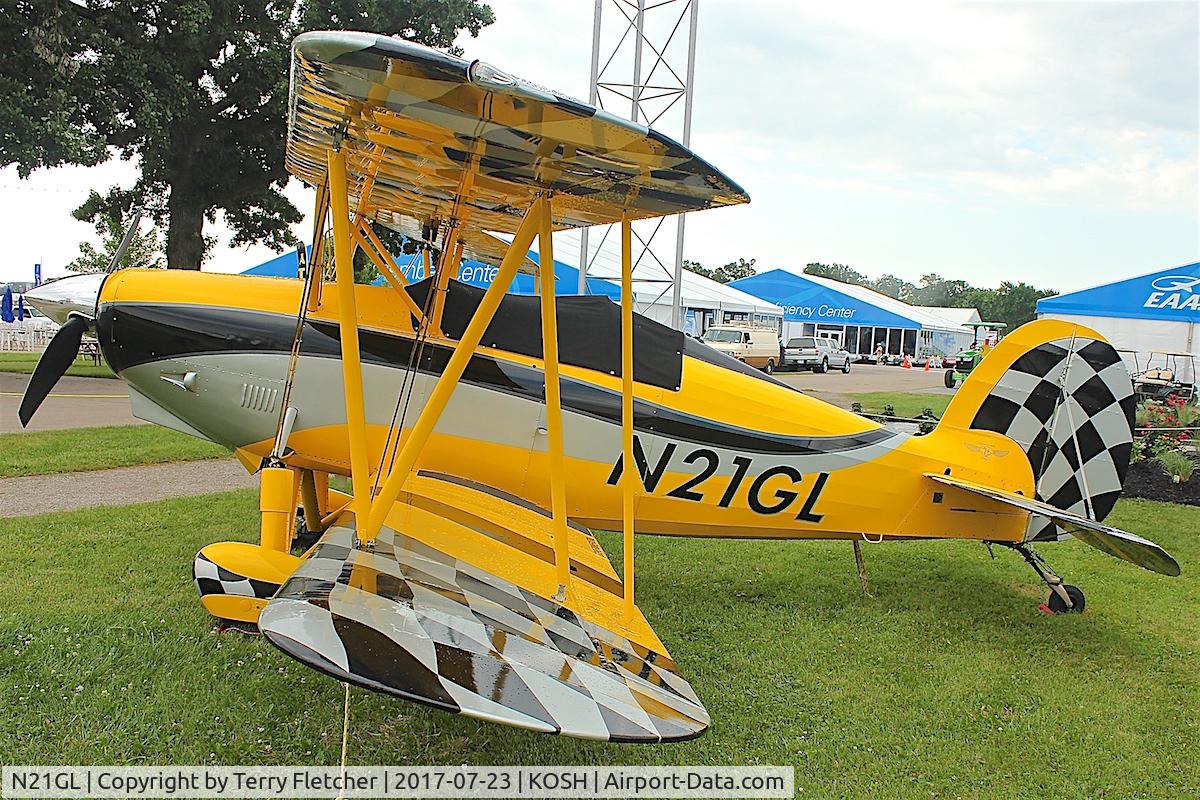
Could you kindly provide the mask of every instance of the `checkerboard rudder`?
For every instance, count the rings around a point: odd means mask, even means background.
[[[1077,324],[1054,320],[1041,320],[1024,325],[999,342],[970,374],[951,403],[940,424],[998,432],[1012,439],[1028,457],[1038,491],[1035,499],[1094,520],[1104,520],[1120,496],[1130,457],[1136,403],[1129,371],[1114,348],[1096,331]],[[1042,541],[1065,538],[1067,534],[1044,517],[1032,516],[1025,540]]]

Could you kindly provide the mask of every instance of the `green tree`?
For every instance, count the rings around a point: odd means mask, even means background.
[[[971,294],[974,301],[971,305],[979,309],[985,321],[998,321],[1006,323],[1010,330],[1036,318],[1036,304],[1037,300],[1057,294],[1054,290],[1039,289],[1023,282],[1003,281],[997,289],[973,289]]]
[[[287,180],[283,148],[291,39],[301,30],[320,28],[355,28],[395,34],[435,47],[451,47],[459,30],[474,34],[495,19],[489,6],[476,0],[283,0],[277,3],[241,3],[230,0],[0,0],[0,34],[6,43],[1,60],[0,86],[5,94],[0,141],[0,165],[15,164],[23,176],[35,168],[67,163],[96,164],[113,154],[138,162],[141,175],[133,193],[146,199],[146,207],[166,229],[167,266],[197,270],[205,252],[204,224],[221,213],[233,232],[232,245],[261,241],[278,250],[296,242],[288,227],[303,217],[281,192]]]
[[[851,267],[839,263],[827,264],[815,262],[806,265],[804,273],[828,278],[842,282],[870,287],[873,283],[866,275]]]
[[[911,283],[891,274],[885,274],[871,283],[869,287],[879,292],[905,302],[911,302],[916,293],[916,287]]]
[[[68,270],[76,272],[102,272],[108,269],[129,225],[134,217],[129,203],[123,204],[115,198],[123,194],[115,186],[105,197],[92,190],[88,199],[73,214],[79,221],[92,221],[100,240],[99,247],[90,242],[81,242],[80,255],[66,266]],[[160,268],[165,266],[158,230],[152,226],[148,232],[142,232],[139,227],[132,236],[125,253],[115,268],[120,269],[131,267]]]
[[[936,274],[926,274],[920,279],[919,283],[914,289],[911,302],[917,305],[927,306],[958,307],[966,293],[971,287],[966,281],[958,280],[947,280]]]
[[[756,274],[755,264],[757,259],[745,260],[743,257],[714,269],[705,268],[698,262],[684,260],[683,264],[686,269],[721,283],[726,283]]]

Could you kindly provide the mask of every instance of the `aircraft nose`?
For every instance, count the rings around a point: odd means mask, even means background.
[[[25,301],[59,325],[64,325],[71,313],[78,313],[90,319],[94,318],[97,300],[103,280],[107,277],[105,273],[89,273],[53,280],[32,289],[25,293]]]

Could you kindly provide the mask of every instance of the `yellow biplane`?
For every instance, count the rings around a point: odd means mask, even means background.
[[[205,608],[219,619],[256,628],[291,657],[339,680],[477,718],[540,731],[616,741],[671,741],[698,736],[710,723],[705,709],[634,602],[634,534],[844,540],[970,539],[1013,548],[1049,583],[1054,610],[1082,610],[1083,596],[1047,568],[1031,544],[1071,535],[1105,552],[1170,576],[1179,566],[1158,545],[1102,524],[1118,497],[1130,454],[1134,400],[1129,377],[1114,349],[1091,329],[1055,321],[1030,323],[1005,338],[969,376],[933,433],[910,436],[814,399],[631,310],[632,221],[748,202],[739,185],[685,147],[653,131],[503,73],[398,39],[362,33],[314,32],[294,41],[287,160],[291,173],[317,190],[312,265],[302,281],[137,269],[53,283],[27,295],[65,323],[38,367],[20,411],[26,421],[68,366],[84,332],[94,330],[108,364],[127,382],[136,415],[228,446],[261,478],[261,542],[209,544],[196,557],[193,574]],[[597,224],[620,225],[623,299],[555,296],[553,231]],[[371,225],[401,230],[420,246],[427,278],[408,283]],[[486,292],[455,280],[465,256],[498,268]],[[623,531],[623,575],[614,570],[591,529]],[[390,285],[354,285],[353,256],[361,249]],[[521,269],[540,276],[536,298],[505,294]],[[352,495],[329,489],[329,475],[350,476]],[[306,532],[320,537],[298,556],[292,546]]]

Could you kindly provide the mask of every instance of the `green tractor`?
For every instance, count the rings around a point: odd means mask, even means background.
[[[998,322],[970,322],[963,325],[974,329],[974,333],[972,345],[955,356],[954,366],[946,370],[944,377],[944,383],[947,388],[952,389],[964,380],[980,363],[991,347],[986,341],[980,343],[980,331],[990,329],[995,330],[999,339],[1000,331],[1007,327],[1006,323]]]

